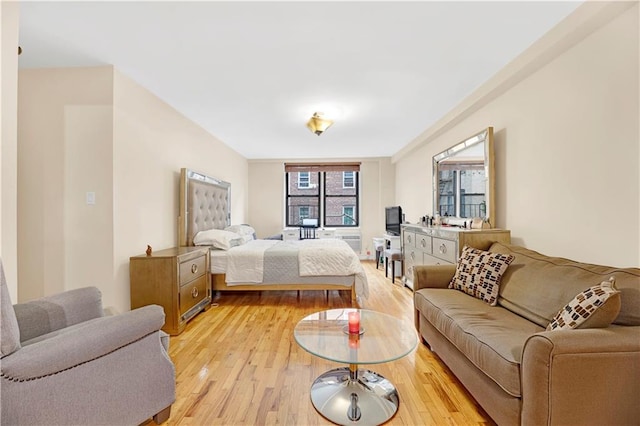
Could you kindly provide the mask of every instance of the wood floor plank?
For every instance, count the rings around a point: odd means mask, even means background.
[[[167,425],[328,425],[332,424],[316,412],[310,400],[310,387],[314,379],[325,371],[344,366],[310,355],[296,344],[292,331],[300,319],[319,310],[350,307],[349,297],[338,292],[310,291],[281,291],[277,292],[243,292],[223,294],[214,306],[192,319],[182,334],[170,338],[170,355],[176,367],[176,399]],[[396,361],[366,367],[388,378],[398,389],[400,404],[398,412],[387,424],[394,425],[494,425],[442,361],[420,342],[414,352]],[[393,285],[382,269],[376,270],[374,262],[362,261],[369,281],[370,295],[361,308],[376,310],[400,318],[406,327],[413,327],[413,303],[411,290],[401,286],[399,278]]]

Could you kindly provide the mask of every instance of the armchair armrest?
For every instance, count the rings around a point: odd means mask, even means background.
[[[24,303],[13,305],[20,331],[20,340],[23,342],[56,330],[103,316],[103,311],[100,291],[94,287],[85,287],[37,299]]]
[[[2,359],[2,377],[8,380],[18,381],[31,380],[55,374],[68,369],[104,356],[136,341],[154,332],[158,332],[164,324],[165,315],[162,307],[155,305],[150,305],[115,316],[97,318],[71,327],[51,337],[23,347]],[[160,336],[157,343],[160,345]]]
[[[418,265],[414,267],[414,292],[422,288],[447,288],[455,273],[456,265]]]
[[[640,404],[636,403],[640,390],[640,347],[640,326],[611,326],[607,328],[591,329],[563,330],[538,333],[530,337],[524,345],[521,367],[522,387],[522,425],[577,424],[634,424],[640,416]]]

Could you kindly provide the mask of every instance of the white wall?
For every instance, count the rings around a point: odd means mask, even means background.
[[[62,205],[63,228],[64,277],[63,286],[64,290],[89,286],[96,286],[101,289],[105,300],[112,300],[108,292],[112,289],[113,243],[113,224],[114,220],[112,175],[113,127],[113,109],[111,105],[65,105],[64,110],[63,182]],[[87,202],[87,192],[95,193],[95,205]]]
[[[0,254],[3,264],[10,296],[14,302],[18,300],[17,231],[17,82],[18,57],[17,53],[18,39],[19,3],[2,1],[0,5],[0,42],[1,50],[0,63],[0,113],[1,121],[0,144]]]
[[[281,233],[284,223],[285,193],[284,162],[302,162],[306,160],[286,159],[276,160],[249,160],[249,212],[248,217],[249,223],[253,225],[259,237],[265,237]],[[394,168],[389,158],[346,159],[342,158],[312,160],[319,161],[336,162],[340,161],[361,162],[360,180],[361,184],[360,201],[360,229],[362,236],[362,255],[367,256],[367,250],[373,251],[372,238],[381,236],[384,232],[384,207],[393,204],[395,181]]]
[[[104,287],[111,283],[111,273],[105,276],[105,270],[111,271],[111,255],[106,259],[103,254],[112,252],[104,243],[111,240],[112,228],[111,188],[110,177],[113,130],[112,105],[113,67],[93,67],[66,69],[35,69],[21,70],[19,74],[18,122],[18,252],[19,288],[18,297],[21,301],[92,284]],[[96,190],[97,202],[96,206],[85,206],[85,191]],[[102,151],[98,141],[107,144]]]
[[[177,245],[178,187],[180,168],[187,167],[227,180],[236,188],[232,202],[233,219],[244,223],[247,212],[247,160],[130,79],[111,67],[21,70],[19,80],[19,217],[19,299],[25,300],[87,285],[95,285],[102,291],[104,304],[122,312],[129,309],[129,257],[143,253],[147,244],[158,250]],[[86,204],[86,192],[95,192],[96,205]]]
[[[114,131],[113,172],[114,218],[114,302],[117,307],[129,306],[129,257],[144,253],[148,243],[155,250],[176,246],[178,238],[178,205],[180,168],[186,167],[232,183],[231,202],[232,222],[238,223],[246,222],[248,199],[247,189],[248,173],[247,160],[129,78],[116,70],[114,78]]]
[[[450,118],[450,124],[440,123],[441,131],[433,131],[433,136],[411,151],[406,151],[396,157],[397,200],[412,221],[432,208],[431,186],[432,176],[431,158],[435,154],[488,126],[494,126],[497,182],[497,227],[511,229],[513,242],[544,253],[587,262],[620,266],[638,266],[640,262],[640,225],[639,80],[638,2],[598,29],[590,20],[588,28],[597,29],[491,101],[469,113]]]

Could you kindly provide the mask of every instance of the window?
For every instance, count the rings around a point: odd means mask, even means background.
[[[358,226],[358,211],[359,197],[357,181],[358,181],[358,172],[343,172],[329,171],[323,173],[324,185],[324,195],[323,199],[324,203],[324,226],[330,227],[351,226]],[[350,186],[345,185],[347,181],[346,177],[349,173],[353,179]]]
[[[320,204],[320,190],[319,192],[320,173],[305,172],[285,173],[286,177],[286,194],[287,198],[286,213],[286,226],[301,226],[303,219],[318,219],[319,224]]]
[[[310,210],[309,206],[299,206],[298,209],[298,215],[299,223],[303,223],[303,219],[307,219],[310,218],[309,213],[310,215]]]
[[[285,164],[286,200],[286,211],[285,226],[301,226],[304,219],[316,219],[319,227],[359,227],[359,163],[337,164],[306,164]]]
[[[310,172],[299,172],[298,175],[298,188],[309,188],[310,186]]]
[[[355,188],[355,172],[351,171],[347,171],[343,172],[343,188]]]
[[[354,221],[353,217],[355,209],[354,206],[343,206],[343,210],[342,217],[343,215],[343,220],[342,224],[345,225],[349,226],[353,225],[355,221]]]

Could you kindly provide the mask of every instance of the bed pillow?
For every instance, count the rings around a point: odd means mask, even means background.
[[[456,266],[456,270],[453,278],[449,285],[449,288],[462,291],[491,305],[496,307],[499,290],[499,284],[502,276],[511,262],[516,258],[512,255],[508,255],[480,250],[465,245]]]
[[[252,236],[252,238],[255,234],[255,229],[252,227],[248,225],[244,224],[239,224],[241,225],[232,225],[225,228],[226,231],[228,231],[236,233],[243,236],[248,235]]]
[[[218,249],[229,250],[230,248],[244,244],[244,238],[240,235],[236,233],[224,230],[214,229],[203,231],[201,231],[196,234],[193,241],[195,246],[211,246]]]
[[[587,289],[581,292],[577,295],[557,313],[547,327],[546,331],[581,328],[603,328],[607,327],[615,320],[619,313],[621,305],[620,293],[615,287],[615,278],[612,277],[608,280]]]

